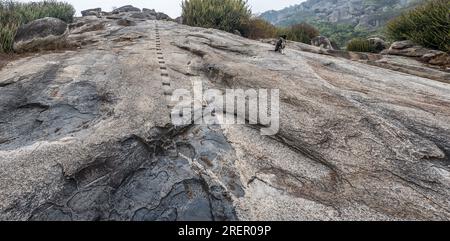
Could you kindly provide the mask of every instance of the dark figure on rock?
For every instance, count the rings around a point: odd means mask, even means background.
[[[284,50],[286,46],[286,42],[287,36],[285,35],[281,35],[276,45],[275,52],[278,52],[282,54],[284,53]]]

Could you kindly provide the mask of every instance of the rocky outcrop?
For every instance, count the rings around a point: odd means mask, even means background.
[[[16,36],[14,40],[14,50],[19,53],[41,50],[48,50],[61,48],[63,46],[67,45],[66,37],[68,32],[68,25],[64,21],[54,18],[47,17],[42,19],[35,20],[31,22],[20,27],[17,32]]]
[[[332,50],[334,49],[330,40],[327,38],[323,36],[318,36],[311,39],[311,45],[319,47],[326,49],[330,49]]]
[[[180,16],[175,19],[173,20],[176,22],[180,24],[183,24],[183,18],[184,17]]]
[[[141,9],[135,7],[131,5],[127,5],[123,6],[113,10],[112,13],[115,14],[127,12],[141,12]]]
[[[172,20],[170,16],[164,13],[160,12],[158,12],[156,16],[156,19],[159,20]]]
[[[79,18],[70,31],[69,40],[79,43],[80,49],[31,56],[13,61],[0,70],[0,220],[450,220],[450,172],[450,85],[426,78],[367,63],[378,60],[367,55],[367,62],[333,56],[334,51],[289,42],[284,55],[274,53],[272,45],[239,37],[219,30],[189,27],[172,22],[151,20],[137,21],[135,26],[122,26],[114,19],[91,17]],[[170,116],[173,104],[168,97],[174,89],[192,90],[192,81],[201,81],[207,89],[280,89],[280,130],[275,136],[260,136],[260,125],[199,125],[173,126]],[[103,23],[104,28],[86,32],[79,29]],[[390,63],[398,63],[408,58],[394,56]],[[120,16],[129,20],[130,12]],[[204,100],[206,108],[213,105]]]
[[[144,11],[142,12],[137,12],[130,15],[131,18],[141,19],[154,20],[171,20],[171,18],[167,15],[163,13],[151,11]]]
[[[141,19],[156,20],[156,14],[154,15],[147,12],[137,12],[130,15],[131,18]]]
[[[390,47],[390,48],[382,52],[382,54],[396,55],[400,56],[415,57],[426,63],[441,66],[445,68],[450,68],[450,55],[447,53],[442,51],[429,49],[416,44],[408,40],[404,40],[406,41],[402,41],[394,42]]]
[[[388,50],[383,53],[387,54],[396,55],[412,57],[421,57],[426,54],[428,54],[434,52],[438,52],[440,51],[431,50],[433,52],[430,52],[430,50],[420,46],[415,44],[411,41],[407,40],[404,41],[394,42]]]
[[[146,9],[145,7],[142,11],[144,14],[152,16],[153,19],[160,20],[173,20],[168,15],[162,12],[158,12],[153,9]]]
[[[376,53],[380,53],[381,52],[389,47],[387,43],[382,39],[378,37],[369,37],[368,40],[370,45],[373,46],[374,50]]]
[[[98,16],[102,13],[102,9],[100,8],[95,8],[93,9],[89,9],[82,11],[81,12],[81,13],[83,17],[88,16]]]
[[[101,8],[89,9],[82,11],[81,13],[83,17],[88,16],[96,16],[100,18],[103,16],[109,19],[122,19],[125,15],[130,18],[145,20],[173,20],[166,13],[158,12],[153,9],[149,9],[145,8],[141,10],[131,5],[127,5],[122,7],[115,9],[111,12],[104,12]]]

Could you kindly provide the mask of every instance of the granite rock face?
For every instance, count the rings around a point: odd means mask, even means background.
[[[80,46],[76,50],[44,53],[15,60],[0,70],[0,220],[450,220],[450,84],[380,66],[332,55],[332,51],[306,45],[288,44],[284,55],[275,53],[271,44],[246,39],[233,34],[211,29],[195,28],[167,21],[144,20],[128,26],[119,25],[114,18],[89,16],[78,19],[71,27],[68,39]],[[193,80],[201,81],[206,89],[280,89],[280,130],[275,136],[260,136],[259,126],[243,125],[199,125],[173,126],[170,117],[172,102],[168,101],[169,93],[176,89],[192,90]],[[405,59],[396,56],[383,64],[391,66]],[[122,13],[121,18],[133,20],[131,13]]]

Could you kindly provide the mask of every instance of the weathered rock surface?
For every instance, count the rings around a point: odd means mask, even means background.
[[[407,40],[403,41],[394,42],[390,47],[390,48],[383,51],[382,54],[396,55],[400,56],[413,57],[419,58],[423,62],[444,67],[445,68],[450,69],[450,55],[447,53],[442,51],[429,49],[419,45],[415,44],[412,41]]]
[[[303,43],[288,41],[288,44],[291,49],[318,54],[332,56],[347,59],[381,67],[404,73],[440,81],[446,83],[450,83],[450,72],[448,68],[444,70],[438,65],[434,65],[424,64],[422,61],[409,57],[393,55],[381,54],[354,52],[327,49],[305,44]],[[275,45],[277,40],[275,39],[262,39],[261,42]]]
[[[54,18],[47,17],[42,19],[35,20],[27,24],[20,27],[17,32],[14,42],[14,50],[19,53],[40,50],[46,50],[55,49],[59,47],[67,44],[66,39],[68,26],[64,21]]]
[[[271,44],[249,40],[217,30],[190,27],[167,21],[148,20],[136,22],[136,26],[119,26],[116,19],[85,17],[73,25],[69,38],[82,47],[74,51],[37,55],[13,61],[0,71],[0,220],[372,220],[450,220],[450,84],[334,56],[316,47],[288,44],[285,55],[275,53]],[[173,127],[171,123],[165,75],[170,77],[170,89],[192,89],[192,80],[201,80],[205,87],[221,89],[232,88],[280,88],[281,128],[277,135],[270,137],[261,136],[257,126],[242,125]],[[91,32],[79,30],[100,23],[105,27]]]

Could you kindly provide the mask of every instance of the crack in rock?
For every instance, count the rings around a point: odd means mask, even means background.
[[[219,155],[233,155],[232,150],[219,128],[201,127],[192,127],[176,128],[167,126],[160,128],[153,128],[145,139],[135,135],[118,143],[105,143],[108,147],[108,153],[98,157],[91,163],[70,176],[66,176],[63,190],[32,212],[28,220],[133,220],[137,221],[160,220],[237,220],[231,196],[243,196],[243,189],[241,184],[238,180],[232,163],[226,163],[233,159],[228,156],[227,161],[215,157]],[[214,177],[208,177],[201,173],[192,162],[202,158],[211,158],[214,157],[213,169]]]

